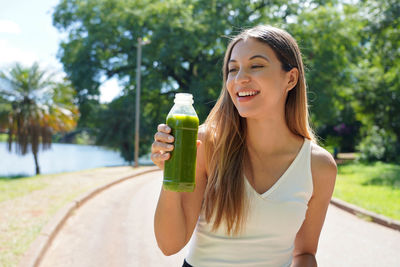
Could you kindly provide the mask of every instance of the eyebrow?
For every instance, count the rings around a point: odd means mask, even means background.
[[[269,58],[265,56],[261,55],[255,55],[249,58],[249,60],[251,60],[257,58],[261,58],[269,62],[270,62]],[[232,59],[227,62],[229,63],[234,62],[238,62],[234,59]]]

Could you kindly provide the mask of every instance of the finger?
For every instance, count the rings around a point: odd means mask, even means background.
[[[162,154],[156,153],[152,153],[150,157],[153,163],[161,169],[163,169],[164,163],[164,162],[160,160],[160,155]]]
[[[168,125],[164,124],[159,124],[157,128],[158,131],[161,132],[170,133],[171,131],[171,129]]]
[[[154,142],[153,143],[151,147],[151,154],[155,153],[159,153],[161,151],[158,151],[156,145],[156,141]]]
[[[162,164],[164,161],[169,159],[170,155],[170,153],[152,153],[150,157],[154,164],[155,163],[157,165]]]
[[[174,141],[174,137],[171,135],[167,133],[161,132],[157,132],[154,136],[154,140],[160,142],[168,143],[172,143]]]
[[[174,147],[172,144],[166,143],[155,141],[152,145],[152,153],[156,153],[162,151],[171,151],[175,148]]]

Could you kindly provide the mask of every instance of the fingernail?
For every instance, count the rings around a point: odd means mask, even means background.
[[[173,141],[173,136],[168,136],[168,140],[171,141]]]
[[[172,149],[174,147],[171,145],[167,145],[168,150],[169,149]]]
[[[172,129],[168,126],[166,126],[166,131],[170,131]]]

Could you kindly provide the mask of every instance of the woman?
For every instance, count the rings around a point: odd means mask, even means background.
[[[335,162],[330,154],[316,144],[308,120],[305,76],[300,52],[296,42],[286,31],[269,26],[258,26],[242,32],[230,42],[225,55],[223,70],[223,86],[219,99],[199,131],[196,174],[196,187],[194,193],[177,193],[162,189],[155,215],[155,232],[158,245],[165,255],[172,255],[181,250],[193,236],[189,253],[183,266],[317,266],[315,257],[318,241],[334,186],[337,171]],[[152,148],[152,161],[162,169],[173,148],[173,138],[167,125],[160,123]]]

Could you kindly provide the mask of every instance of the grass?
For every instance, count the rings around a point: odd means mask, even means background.
[[[40,179],[40,176],[28,177],[16,176],[11,177],[0,177],[0,202],[13,199],[30,193],[36,190],[39,190],[46,187],[48,183],[47,183],[45,179]]]
[[[349,163],[338,166],[338,175],[334,193],[334,197],[356,205],[365,209],[391,218],[400,221],[400,165],[390,164],[379,162],[368,164],[368,165],[360,163]]]
[[[2,133],[0,133],[0,142],[7,142],[8,138],[8,134]]]
[[[0,266],[17,266],[20,258],[39,234],[42,228],[60,208],[73,199],[82,191],[80,190],[74,190],[70,193],[67,187],[65,193],[60,193],[58,197],[52,191],[48,194],[45,193],[48,188],[55,187],[51,184],[56,180],[57,176],[43,175],[27,177],[16,176],[10,177],[0,177],[0,209],[4,218],[8,219],[0,223]]]

